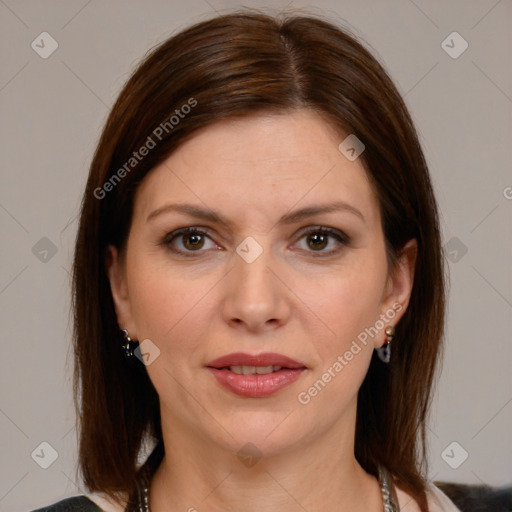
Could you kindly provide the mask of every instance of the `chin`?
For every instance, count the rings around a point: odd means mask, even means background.
[[[221,430],[221,437],[212,438],[221,448],[233,453],[240,457],[248,456],[259,457],[263,456],[268,457],[284,454],[299,446],[304,437],[299,429],[305,425],[293,424],[284,418],[290,413],[275,414],[271,419],[268,413],[253,412],[233,418],[228,423],[224,422],[222,424],[227,431]]]

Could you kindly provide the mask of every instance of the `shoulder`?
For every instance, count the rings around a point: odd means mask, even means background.
[[[431,512],[460,512],[460,510],[450,499],[443,491],[436,486],[432,484],[429,488],[428,495],[428,502]]]
[[[126,506],[122,506],[116,503],[103,494],[95,493],[83,495],[67,498],[51,505],[30,512],[124,512]]]
[[[31,512],[104,512],[96,503],[84,495],[67,498],[65,499],[45,507],[34,510]]]
[[[95,503],[103,512],[124,512],[126,505],[126,501],[122,506],[113,501],[105,495],[97,493],[87,495],[88,499]]]
[[[439,488],[434,485],[427,486],[427,499],[430,512],[461,512],[451,500]],[[400,510],[407,510],[407,512],[421,512],[421,511],[416,501],[407,493],[395,486],[397,496]]]

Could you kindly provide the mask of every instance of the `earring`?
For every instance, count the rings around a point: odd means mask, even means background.
[[[385,330],[386,338],[385,342],[382,346],[377,349],[377,354],[380,360],[386,364],[390,362],[391,352],[391,343],[393,339],[395,332],[395,328],[392,326],[388,326]]]
[[[129,336],[128,331],[125,329],[121,330],[121,332],[122,336],[123,334],[124,342],[122,345],[123,352],[124,356],[127,360],[131,360],[134,354],[133,350],[136,346],[136,342],[133,342]]]

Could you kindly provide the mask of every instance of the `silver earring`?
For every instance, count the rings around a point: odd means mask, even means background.
[[[385,342],[382,346],[377,349],[377,354],[380,360],[386,364],[390,362],[391,352],[391,343],[393,339],[395,332],[395,328],[392,326],[388,326],[385,330],[386,338]]]
[[[126,329],[122,329],[121,332],[123,336],[124,340],[124,342],[122,345],[124,356],[127,360],[131,360],[134,354],[133,350],[136,346],[136,343],[132,341]]]

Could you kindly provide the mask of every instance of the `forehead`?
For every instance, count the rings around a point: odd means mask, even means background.
[[[250,213],[268,218],[274,213],[289,209],[296,205],[302,207],[341,200],[357,205],[371,221],[378,221],[378,204],[360,158],[350,162],[337,148],[346,135],[341,133],[313,111],[302,110],[279,115],[261,115],[221,121],[202,129],[175,150],[173,154],[146,176],[137,190],[135,210],[136,215],[144,216],[167,202],[190,202],[224,212],[240,218]]]

